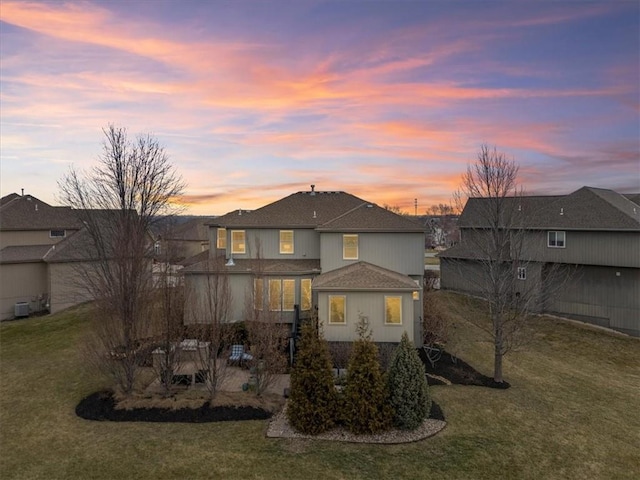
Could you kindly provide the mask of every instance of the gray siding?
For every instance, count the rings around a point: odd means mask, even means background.
[[[523,251],[523,258],[539,261],[572,264],[583,264],[640,268],[640,232],[601,232],[579,231],[565,231],[566,244],[564,248],[547,247],[547,231],[527,231],[527,237]]]
[[[83,275],[94,270],[88,264],[82,263],[50,263],[49,269],[50,309],[51,313],[55,313],[62,310],[81,303],[88,301],[92,299],[91,295],[82,281]]]
[[[412,300],[412,293],[404,292],[400,293],[396,292],[318,292],[318,315],[321,322],[325,338],[329,341],[352,341],[357,338],[356,329],[360,314],[367,317],[374,341],[379,342],[399,342],[404,331],[408,332],[409,338],[413,341],[416,328],[415,322],[414,307],[419,302]],[[384,295],[402,296],[402,325],[384,325]],[[342,325],[329,324],[328,319],[328,295],[346,295],[346,324]]]
[[[358,260],[343,260],[343,233],[322,232],[320,242],[320,250],[321,268],[323,273],[340,268],[358,261],[364,261],[407,275],[423,276],[424,271],[424,234],[420,233],[358,233],[358,242],[359,256]]]
[[[45,300],[48,296],[47,271],[47,265],[43,262],[37,263],[9,264],[0,265],[0,321],[14,317],[14,307],[16,302],[25,302],[29,303],[31,311],[37,311],[41,308],[39,299],[41,294]]]
[[[256,258],[258,255],[258,244],[260,248],[260,256],[265,259],[318,259],[320,256],[320,240],[319,235],[314,229],[282,229],[284,230],[294,230],[294,254],[281,254],[279,250],[279,233],[281,229],[245,229],[246,253],[242,254],[233,253],[233,258]],[[236,229],[227,229],[227,258],[231,253],[231,230],[244,230],[240,228]]]

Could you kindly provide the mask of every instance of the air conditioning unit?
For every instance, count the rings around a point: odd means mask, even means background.
[[[16,318],[24,317],[28,317],[30,312],[29,306],[29,302],[17,302],[15,305],[14,313]]]

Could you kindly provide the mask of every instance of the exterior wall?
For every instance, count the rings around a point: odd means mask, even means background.
[[[293,229],[294,233],[294,254],[279,254],[279,233],[281,229],[245,229],[246,253],[242,254],[233,253],[233,258],[255,258],[258,256],[257,245],[260,245],[260,257],[266,259],[316,259],[320,258],[320,242],[319,235],[314,229]],[[231,230],[244,230],[241,228],[229,228],[227,231],[227,245],[226,256],[229,257],[231,253]]]
[[[15,246],[20,245],[24,246],[29,245],[42,245],[55,244],[72,234],[76,230],[66,230],[66,236],[50,238],[50,230],[39,230],[37,231],[4,231],[0,232],[0,249],[6,246]]]
[[[50,311],[52,314],[62,310],[93,299],[82,285],[78,269],[85,269],[84,263],[51,263],[49,266],[49,273],[48,280],[50,296]]]
[[[557,294],[547,307],[547,311],[597,325],[611,328],[635,336],[640,336],[640,269],[632,268],[605,267],[595,266],[583,266]]]
[[[48,297],[47,266],[43,261],[37,263],[6,264],[0,265],[0,321],[14,317],[15,309],[15,303],[20,302],[28,302],[32,313],[41,310]]]
[[[321,269],[323,273],[340,268],[359,261],[364,261],[407,275],[423,276],[424,272],[424,233],[358,233],[358,260],[343,260],[343,233],[323,232],[320,236],[320,249]]]
[[[185,290],[186,294],[185,315],[184,324],[200,323],[196,319],[206,318],[208,314],[208,309],[205,303],[207,296],[211,294],[213,284],[207,281],[208,274],[187,274],[185,277]],[[245,303],[246,296],[252,287],[252,276],[248,275],[228,275],[229,289],[231,293],[230,306],[227,319],[230,323],[244,320]]]
[[[404,330],[408,333],[410,340],[414,341],[415,324],[414,319],[414,303],[411,293],[407,292],[334,292],[320,291],[318,295],[318,315],[322,325],[324,336],[327,341],[354,341],[357,337],[356,328],[360,314],[367,316],[374,342],[400,342]],[[384,325],[384,299],[385,295],[402,296],[402,325]],[[328,324],[329,295],[346,295],[346,323],[342,325]]]
[[[640,268],[640,232],[601,232],[579,231],[565,231],[566,246],[562,248],[547,247],[547,231],[528,231],[522,257],[538,261],[571,264],[581,264]]]

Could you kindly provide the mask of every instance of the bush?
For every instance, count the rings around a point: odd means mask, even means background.
[[[361,330],[360,338],[354,342],[348,369],[347,380],[343,400],[341,416],[349,430],[356,434],[371,434],[388,429],[391,425],[390,419],[392,418],[393,412],[388,402],[387,385],[379,364],[377,347],[366,334]]]
[[[287,413],[290,424],[297,430],[303,433],[315,435],[323,432],[333,427],[335,423],[336,397],[333,375],[331,369],[332,365],[326,341],[320,337],[316,330],[315,322],[308,322],[302,326],[302,334],[296,358],[296,362],[291,374],[291,383],[289,401]]]
[[[424,419],[428,417],[431,406],[431,401],[425,374],[424,366],[406,332],[405,332],[396,350],[389,369],[388,378],[389,400],[394,412],[393,422],[396,427],[402,429],[412,430],[421,425]]]

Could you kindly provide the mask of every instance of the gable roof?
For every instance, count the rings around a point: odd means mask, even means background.
[[[594,230],[629,231],[640,231],[640,207],[625,196],[611,190],[589,187],[583,187],[568,195],[560,196],[509,197],[505,199],[507,215],[513,214],[514,224],[518,224],[521,220],[523,227],[531,229]],[[481,228],[487,224],[481,212],[494,200],[489,198],[470,198],[459,220],[460,228]]]
[[[314,228],[333,219],[366,202],[359,198],[341,191],[330,191],[326,192],[314,190],[297,192],[253,211],[243,210],[236,210],[214,220],[209,225],[225,227],[270,228]]]
[[[57,207],[51,206],[31,195],[26,195],[20,196],[16,194],[10,194],[2,199],[0,207],[0,230],[6,231],[13,230],[38,230],[61,229],[79,229],[82,225],[75,212],[69,207]]]
[[[410,218],[395,213],[371,203],[365,202],[327,222],[318,227],[318,231],[333,231],[350,232],[368,231],[383,232],[415,232],[424,233],[425,229],[422,225]]]
[[[208,225],[215,217],[202,217],[200,218],[194,218],[189,220],[170,229],[165,235],[160,234],[167,240],[196,241],[208,241],[209,230]]]
[[[182,271],[185,273],[223,273],[258,274],[266,276],[273,275],[291,275],[318,274],[320,271],[320,260],[316,259],[262,259],[258,261],[255,259],[234,259],[234,265],[230,266],[226,266],[226,259],[223,254],[213,259],[208,257],[209,252],[208,250],[186,260],[185,267]]]
[[[371,264],[367,262],[360,261],[320,275],[313,280],[312,285],[312,289],[319,290],[358,290],[413,291],[419,288],[417,285],[410,277],[388,269]]]

